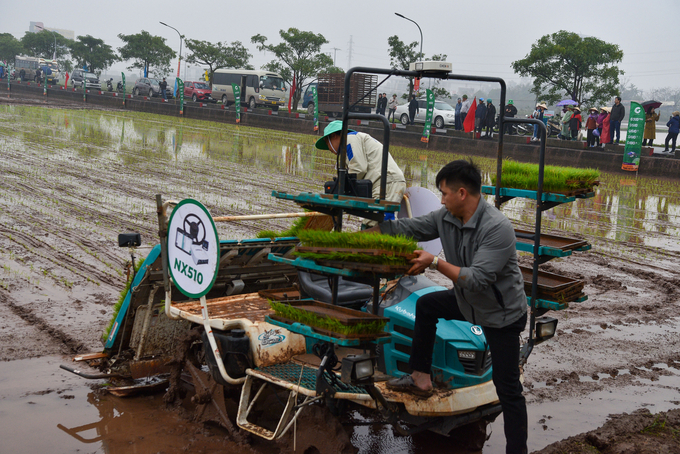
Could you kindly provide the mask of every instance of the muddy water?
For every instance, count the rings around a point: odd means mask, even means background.
[[[205,203],[213,215],[298,211],[297,206],[271,198],[271,189],[290,192],[317,191],[334,173],[335,157],[313,149],[315,137],[123,112],[72,111],[0,106],[0,263],[0,306],[6,311],[0,333],[0,426],[1,452],[149,452],[218,451],[224,435],[207,432],[164,410],[159,396],[124,400],[101,395],[90,388],[91,383],[57,368],[74,353],[101,350],[100,337],[123,282],[122,265],[129,257],[128,251],[116,248],[116,235],[123,231],[140,231],[145,247],[157,243],[154,193],[175,199],[193,197]],[[657,412],[678,405],[680,383],[677,352],[679,345],[680,185],[673,181],[603,174],[595,197],[548,210],[543,218],[543,230],[584,237],[593,244],[593,251],[548,263],[556,271],[585,280],[589,300],[555,315],[560,322],[557,338],[537,347],[525,371],[531,450],[602,424],[609,413],[629,412],[644,405]],[[353,444],[364,453],[392,453],[451,452],[450,440],[430,434],[400,438],[383,426],[357,426],[352,433]],[[392,151],[411,184],[433,189],[437,170],[457,155],[396,147]],[[219,225],[222,238],[248,238],[261,228],[280,230],[291,225],[285,220]],[[533,203],[514,199],[503,208],[517,226],[533,226]],[[503,452],[502,420],[498,419],[483,452]],[[477,159],[488,180],[496,162]],[[70,435],[59,426],[69,429],[85,427],[78,437]],[[277,448],[259,446],[258,452],[277,452]]]

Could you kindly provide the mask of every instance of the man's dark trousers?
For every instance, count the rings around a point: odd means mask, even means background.
[[[523,389],[520,381],[519,358],[520,343],[519,336],[526,326],[527,316],[525,313],[519,320],[502,328],[491,328],[482,326],[491,353],[493,369],[492,379],[503,410],[505,435],[507,443],[506,454],[527,453],[527,413],[525,399],[522,393]],[[439,319],[466,321],[458,306],[454,290],[445,290],[424,295],[419,298],[416,305],[416,318],[411,357],[409,364],[413,370],[431,374],[432,357],[436,335],[436,326]]]

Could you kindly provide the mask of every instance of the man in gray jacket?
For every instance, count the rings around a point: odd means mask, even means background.
[[[609,143],[614,143],[614,136],[616,136],[616,143],[619,144],[620,134],[620,129],[621,123],[625,116],[625,108],[621,101],[621,97],[616,96],[615,100],[615,104],[611,107],[610,122],[610,132],[611,142]]]
[[[483,329],[493,360],[493,381],[503,410],[507,453],[527,453],[527,411],[519,371],[520,333],[525,329],[527,318],[527,305],[522,275],[517,262],[514,229],[508,218],[481,197],[481,173],[472,162],[458,160],[445,165],[436,176],[436,183],[441,192],[443,208],[418,218],[396,220],[382,223],[373,230],[388,234],[402,234],[423,241],[441,238],[446,262],[423,250],[416,251],[417,256],[407,274],[420,274],[427,268],[437,270],[453,281],[454,289],[430,293],[418,298],[410,363],[413,373],[388,381],[388,388],[424,396],[432,395],[431,370],[432,358],[438,319],[465,320]]]

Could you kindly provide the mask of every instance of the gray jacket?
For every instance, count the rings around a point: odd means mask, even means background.
[[[527,312],[527,304],[522,275],[517,262],[515,233],[511,222],[498,210],[487,203],[482,196],[475,212],[468,222],[464,225],[443,207],[439,210],[417,218],[383,222],[380,226],[383,233],[390,234],[401,234],[413,237],[420,241],[424,241],[441,238],[446,260],[450,263],[461,268],[458,279],[454,288],[460,310],[469,322],[490,328],[500,328],[515,322]]]

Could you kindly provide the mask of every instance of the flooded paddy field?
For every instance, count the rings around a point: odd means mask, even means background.
[[[334,174],[335,156],[315,149],[313,136],[116,111],[46,109],[42,107],[0,106],[0,305],[3,314],[0,335],[0,452],[110,453],[239,452],[292,452],[292,446],[254,442],[249,446],[235,446],[220,429],[200,426],[165,408],[161,395],[120,400],[100,391],[101,380],[87,381],[58,368],[75,354],[102,350],[101,336],[126,278],[123,269],[130,252],[117,247],[117,234],[130,230],[143,234],[142,256],[157,242],[156,193],[167,199],[196,198],[215,216],[300,211],[296,205],[270,197],[272,189],[287,192],[319,191]],[[585,280],[588,300],[551,314],[560,320],[556,338],[535,348],[525,369],[525,391],[529,408],[529,450],[539,450],[554,442],[602,426],[609,415],[645,409],[657,413],[680,408],[680,185],[677,180],[648,179],[643,176],[603,174],[595,197],[552,208],[543,215],[543,232],[588,239],[593,249],[547,263],[541,268]],[[350,445],[363,453],[411,453],[452,452],[451,440],[430,434],[412,437],[394,436],[389,426],[369,425],[344,426]],[[397,147],[391,150],[410,184],[433,190],[437,169],[458,155]],[[217,225],[220,238],[251,238],[261,229],[284,230],[291,221],[270,220]],[[502,208],[517,227],[533,226],[534,204],[517,198]],[[502,417],[498,419],[482,452],[503,452]],[[298,427],[298,452],[303,440],[328,429],[313,421]],[[488,183],[496,161],[478,158]],[[356,229],[360,220],[350,217],[345,224]],[[448,282],[432,274],[444,286]]]

